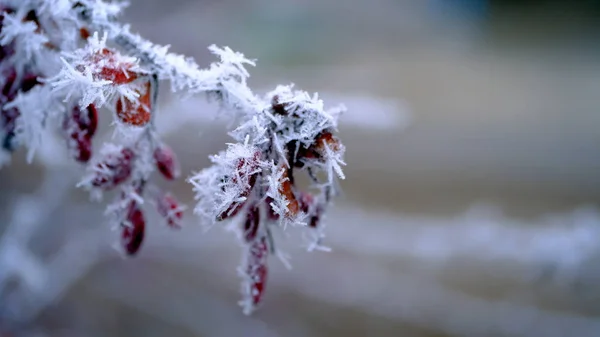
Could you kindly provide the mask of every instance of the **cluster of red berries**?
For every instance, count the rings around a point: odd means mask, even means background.
[[[307,227],[313,229],[317,229],[323,214],[326,200],[317,200],[313,194],[301,190],[296,186],[293,173],[295,168],[302,168],[314,161],[320,162],[326,158],[328,150],[335,152],[342,150],[343,146],[330,130],[324,130],[315,137],[310,146],[298,145],[298,141],[292,141],[286,144],[284,153],[288,156],[284,159],[276,155],[275,161],[277,170],[284,170],[277,184],[279,196],[283,199],[286,209],[275,211],[274,200],[271,196],[260,197],[265,193],[262,187],[267,183],[260,167],[261,163],[270,160],[269,154],[278,153],[272,150],[256,150],[251,156],[238,159],[234,165],[235,170],[231,177],[227,176],[221,178],[223,182],[230,181],[237,186],[242,186],[239,196],[244,200],[234,199],[221,213],[216,216],[216,221],[222,221],[233,217],[243,212],[245,216],[243,223],[242,238],[246,244],[247,248],[244,265],[245,281],[242,286],[250,308],[256,307],[260,302],[264,294],[268,273],[268,256],[274,252],[267,224],[277,222],[282,216],[291,221],[301,215],[305,216]],[[273,103],[273,112],[280,114],[292,114],[282,105]]]
[[[106,191],[110,191],[118,186],[121,186],[131,178],[137,156],[136,151],[129,147],[124,147],[117,152],[107,154],[100,162],[95,165],[95,173],[90,184],[95,188]],[[146,221],[140,204],[136,198],[131,198],[128,193],[122,192],[120,198],[126,205],[120,226],[123,245],[126,253],[130,255],[136,254],[139,250],[143,241],[146,225]],[[183,215],[183,209],[176,198],[170,192],[156,191],[151,196],[158,213],[169,227],[176,229],[180,228]],[[174,180],[180,176],[179,164],[174,153],[170,147],[163,143],[157,146],[153,152],[154,165],[166,180]],[[146,181],[141,179],[136,179],[130,183],[134,188],[134,193],[141,197],[145,191]]]
[[[146,126],[151,121],[152,87],[152,79],[116,51],[109,48],[104,48],[89,55],[81,66],[74,68],[83,73],[91,70],[94,80],[111,81],[114,86],[131,85],[137,93],[137,98],[133,101],[126,97],[118,97],[115,103],[116,116],[123,124],[140,127]],[[0,108],[0,133],[3,149],[13,151],[17,148],[16,135],[17,120],[21,114],[17,108],[5,109],[5,105],[15,99],[19,92],[27,92],[37,85],[43,85],[39,79],[43,77],[34,71],[34,63],[17,68],[14,51],[14,44],[20,41],[15,41],[0,48],[0,74],[5,78],[1,85]],[[99,113],[97,108],[93,103],[84,108],[72,103],[67,109],[62,122],[63,134],[72,158],[81,163],[88,163],[93,155],[93,146],[92,142],[98,128]],[[91,186],[100,190],[109,191],[131,180],[135,161],[138,156],[137,149],[126,147],[115,153],[108,154],[96,165]],[[143,241],[146,222],[138,201],[129,200],[125,209],[121,225],[123,246],[128,254],[133,255],[138,251]],[[179,229],[184,210],[170,193],[162,192],[154,196],[156,209],[170,227]],[[173,180],[179,176],[179,167],[173,151],[166,144],[160,144],[154,147],[153,156],[156,168],[166,179]],[[38,27],[35,33],[44,34],[44,30],[39,21],[35,10],[30,10],[23,20],[35,23]],[[146,182],[140,180],[130,182],[138,195],[143,193]],[[13,9],[1,7],[0,31],[5,15],[15,13]],[[84,41],[90,38],[90,32],[83,26],[80,30],[80,38]],[[48,43],[46,47],[58,50],[55,46]],[[122,200],[128,200],[126,195],[121,195]]]
[[[91,69],[95,80],[109,80],[114,85],[133,85],[138,97],[135,101],[125,97],[117,98],[115,109],[118,120],[127,125],[141,127],[146,126],[151,118],[151,96],[152,82],[150,77],[135,68],[134,64],[125,62],[115,50],[104,48],[86,58],[86,65],[75,68],[82,73]],[[16,149],[16,122],[20,115],[18,108],[4,109],[5,105],[15,99],[19,92],[27,92],[37,85],[42,85],[33,69],[33,65],[17,69],[14,64],[16,60],[11,59],[14,55],[14,40],[13,43],[0,48],[0,72],[4,79],[0,101],[0,136],[2,136],[2,146],[5,150],[12,151]],[[93,103],[82,109],[78,104],[71,104],[64,116],[62,127],[67,146],[73,158],[80,163],[88,163],[92,157],[93,147],[92,141],[97,131],[99,120],[98,110]],[[120,152],[107,154],[95,167],[95,174],[90,186],[107,192],[125,184],[131,178],[137,154],[135,148],[125,147]],[[146,221],[138,201],[130,200],[124,194],[120,197],[127,202],[121,224],[123,246],[128,255],[137,253],[143,241]],[[173,228],[180,228],[183,210],[176,198],[168,192],[160,192],[153,196],[157,211],[164,219],[167,225]],[[166,144],[160,144],[154,148],[153,156],[156,168],[166,179],[173,180],[179,176],[179,166],[174,153]],[[23,20],[34,22],[39,28],[37,33],[43,33],[43,29],[40,25],[35,11],[31,10]],[[146,181],[132,181],[136,193],[140,195],[144,192]],[[84,26],[80,31],[81,40],[87,40],[91,34]],[[7,8],[0,8],[2,12],[1,21],[5,14],[13,14],[14,10]],[[49,44],[47,47],[57,48]]]

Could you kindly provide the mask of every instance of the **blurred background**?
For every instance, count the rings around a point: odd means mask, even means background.
[[[240,252],[233,235],[216,227],[206,233],[189,211],[183,231],[169,232],[151,218],[147,241],[137,259],[123,259],[111,246],[116,236],[102,218],[103,207],[73,187],[80,173],[72,166],[72,181],[61,171],[46,170],[42,164],[26,165],[22,155],[0,171],[0,228],[7,239],[11,222],[29,235],[28,248],[35,257],[25,256],[4,240],[4,269],[0,269],[0,324],[23,336],[580,336],[600,336],[600,150],[600,1],[502,0],[289,0],[285,1],[133,0],[124,18],[146,38],[193,57],[203,66],[215,60],[206,47],[213,43],[231,48],[258,60],[249,85],[261,93],[291,82],[310,92],[319,92],[327,105],[344,101],[350,110],[340,121],[340,136],[347,147],[344,194],[327,216],[327,241],[333,253],[305,253],[294,230],[280,240],[291,257],[292,271],[274,259],[264,306],[248,318],[237,305],[239,287],[236,273]],[[163,92],[161,110],[166,140],[178,151],[185,175],[208,165],[207,155],[218,152],[228,140],[224,126],[203,117],[217,111],[201,99],[182,102]],[[47,275],[18,279],[9,276],[9,270],[38,270],[36,263],[47,266]],[[189,205],[194,205],[190,186],[183,181],[169,186]],[[184,122],[167,123],[177,114],[188,116]]]

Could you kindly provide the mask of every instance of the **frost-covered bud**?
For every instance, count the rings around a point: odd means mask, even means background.
[[[145,234],[145,219],[142,211],[136,203],[132,202],[129,207],[126,219],[122,224],[122,243],[126,253],[131,256],[136,254],[139,250],[143,241]]]
[[[175,154],[171,148],[165,144],[160,144],[155,150],[153,154],[154,159],[158,170],[166,179],[171,180],[178,178],[180,175],[180,166]]]
[[[130,177],[132,170],[132,161],[135,155],[132,149],[124,148],[118,153],[107,155],[101,163],[97,164],[96,169],[96,174],[92,182],[93,186],[98,188],[109,189],[113,188],[126,180]]]
[[[332,151],[337,152],[343,149],[342,145],[338,138],[333,135],[330,131],[324,131],[318,136],[316,140],[314,149],[317,154],[323,156],[325,155],[325,147],[329,147]]]
[[[169,193],[165,193],[159,195],[156,202],[157,213],[165,219],[168,226],[174,229],[181,229],[181,221],[183,216],[183,212],[184,208],[180,205],[178,201],[174,196]]]
[[[76,105],[71,109],[71,113],[65,122],[63,127],[73,132],[80,132],[85,134],[89,138],[93,137],[97,129],[98,123],[98,113],[96,108],[94,104],[91,104],[82,112],[78,105]]]
[[[82,112],[78,105],[73,106],[70,112],[66,117],[63,123],[63,129],[65,132],[67,139],[67,145],[74,159],[80,162],[85,163],[90,160],[92,153],[92,138],[96,131],[98,122],[97,111],[93,104],[89,106]]]
[[[302,147],[298,148],[296,160],[293,164],[297,167],[304,167],[304,160],[314,160],[321,161],[327,160],[327,147],[334,153],[338,153],[344,150],[343,146],[337,137],[336,137],[329,131],[325,130],[318,135],[315,139],[311,146],[307,148]]]
[[[236,194],[240,197],[245,199],[249,194],[255,185],[259,173],[260,163],[260,157],[261,153],[259,151],[255,151],[250,158],[240,158],[236,161],[234,166],[235,168],[231,176],[226,176],[221,179],[224,187],[229,181],[236,189]],[[240,202],[235,201],[230,204],[228,208],[217,216],[216,221],[222,221],[231,218],[238,214],[240,210],[244,207],[245,201]]]
[[[71,149],[73,156],[73,158],[79,162],[83,163],[87,163],[91,159],[92,153],[92,142],[90,138],[86,137],[80,137],[82,138],[72,139],[73,143]]]
[[[117,99],[116,108],[116,115],[122,123],[135,126],[143,126],[149,122],[151,118],[151,87],[150,82],[147,82],[143,93],[138,90],[135,90],[141,95],[137,101],[132,101],[126,97],[121,97]]]
[[[268,248],[266,236],[263,236],[259,239],[252,241],[248,247],[245,275],[245,282],[243,282],[243,287],[244,299],[242,303],[245,314],[250,314],[262,300],[266,286],[268,274]]]
[[[245,188],[241,194],[246,195],[253,188],[257,178],[258,172],[260,165],[260,159],[261,153],[256,150],[251,158],[240,158],[237,162],[236,166],[236,170],[231,179],[233,183],[238,184],[245,184]]]

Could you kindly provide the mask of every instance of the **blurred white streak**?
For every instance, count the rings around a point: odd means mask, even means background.
[[[555,337],[561,336],[596,337],[600,328],[600,320],[581,316],[544,311],[534,307],[498,301],[489,301],[469,296],[444,288],[434,281],[412,276],[408,273],[400,271],[392,271],[388,268],[370,264],[361,264],[359,268],[354,261],[337,261],[334,267],[319,266],[323,261],[322,257],[310,262],[311,267],[320,273],[304,273],[301,278],[283,275],[284,279],[279,281],[294,288],[299,292],[311,298],[329,302],[340,306],[354,308],[392,319],[398,319],[404,322],[456,336],[534,336]]]
[[[516,279],[529,283],[539,281],[538,277],[549,270],[553,272],[553,281],[560,285],[587,275],[596,275],[600,273],[600,268],[585,264],[600,255],[600,214],[597,210],[582,208],[568,213],[551,215],[531,222],[521,221],[504,216],[500,213],[482,211],[477,205],[461,216],[450,218],[422,216],[409,216],[370,211],[361,211],[358,207],[345,206],[332,209],[327,218],[327,237],[324,243],[333,248],[334,253],[350,253],[363,258],[378,261],[390,261],[406,259],[431,271],[449,268],[461,261],[471,261],[482,262],[491,268],[498,268],[504,261],[524,270],[524,275],[511,275]],[[186,235],[176,235],[158,230],[155,235],[160,235],[160,240],[151,240],[147,246],[148,253],[157,258],[174,247],[184,251],[193,250],[219,250],[223,247],[231,247],[233,242],[220,235],[204,234],[201,229],[190,224]],[[197,256],[196,252],[182,255]],[[502,269],[496,269],[498,273],[502,273]]]
[[[218,112],[219,108],[217,104],[208,102],[204,97],[192,97],[188,98],[175,99],[160,107],[155,121],[158,132],[164,135],[171,134],[186,126],[192,126],[197,127],[206,124],[212,124],[218,121]]]
[[[596,209],[582,208],[568,213],[551,215],[529,222],[509,218],[494,210],[486,207],[474,206],[462,215],[451,218],[424,216],[411,216],[362,211],[357,207],[345,207],[332,210],[328,217],[331,224],[328,228],[328,242],[332,247],[354,252],[366,256],[374,256],[392,258],[407,257],[423,265],[431,267],[442,267],[457,259],[485,262],[498,262],[502,261],[517,264],[531,272],[524,278],[535,277],[549,268],[553,270],[556,281],[566,281],[583,273],[599,273],[598,268],[581,270],[582,265],[600,253],[600,214]]]
[[[413,116],[407,102],[402,100],[380,98],[365,94],[353,93],[337,94],[329,93],[325,93],[320,95],[325,102],[331,106],[339,104],[343,104],[349,109],[340,118],[340,127],[343,131],[345,127],[372,130],[393,130],[404,129],[411,123]]]
[[[34,292],[35,299],[31,301],[32,305],[28,310],[24,318],[29,321],[35,318],[43,309],[47,308],[50,304],[58,302],[70,287],[88,272],[91,267],[101,259],[102,247],[106,247],[108,238],[102,234],[100,230],[78,230],[67,238],[65,245],[61,247],[60,251],[52,257],[45,267],[48,275],[43,291]]]
[[[528,263],[535,269],[549,262],[562,264],[571,249],[578,250],[582,256],[592,251],[581,241],[581,229],[594,225],[588,222],[589,214],[574,212],[570,219],[581,223],[554,225],[554,229],[536,228],[506,228],[516,225],[516,220],[500,217],[493,221],[488,218],[492,214],[472,212],[456,219],[438,219],[423,217],[382,216],[374,213],[353,211],[349,208],[341,208],[330,216],[331,228],[336,228],[329,236],[335,253],[314,253],[295,256],[294,270],[275,269],[269,288],[271,292],[298,292],[310,298],[345,308],[350,308],[457,336],[485,336],[491,333],[506,336],[596,336],[600,328],[600,320],[571,314],[544,310],[532,305],[501,301],[492,301],[463,294],[445,287],[429,275],[391,267],[376,256],[399,257],[409,255],[425,267],[445,259],[445,267],[451,267],[453,262],[450,257],[467,254],[476,259],[517,259],[516,263]],[[146,246],[147,257],[170,264],[203,269],[202,274],[209,273],[220,282],[221,287],[231,286],[231,280],[227,280],[235,252],[225,247],[231,247],[221,235],[202,239],[199,228],[191,228],[187,235],[160,235],[162,239]],[[509,249],[511,241],[523,242],[534,236],[533,248],[524,247],[523,255]],[[214,263],[213,256],[220,256],[219,263]],[[554,253],[547,247],[555,247]]]
[[[343,103],[348,109],[340,118],[340,129],[351,128],[371,130],[394,130],[403,129],[410,124],[412,115],[406,102],[400,100],[379,98],[367,95],[353,94],[339,94],[325,93],[319,95],[329,108]],[[217,123],[230,123],[230,120],[219,119],[218,104],[210,103],[203,97],[193,97],[172,100],[162,106],[156,119],[157,127],[160,133],[164,135],[173,133],[185,126],[199,126]]]
[[[39,313],[50,304],[58,300],[67,289],[84,274],[97,258],[94,254],[89,254],[102,235],[77,230],[68,237],[66,245],[48,261],[43,261],[28,249],[33,234],[47,230],[41,226],[57,225],[51,221],[53,212],[58,208],[64,205],[70,191],[74,186],[73,176],[64,168],[62,169],[48,169],[41,186],[32,195],[23,195],[17,198],[12,209],[12,216],[3,235],[0,239],[0,291],[4,288],[8,280],[15,276],[21,281],[20,287],[17,291],[9,293],[5,303],[10,314],[15,321],[28,322],[36,318]]]
[[[65,145],[66,141],[61,137],[58,136],[53,128],[44,128],[42,132],[44,133],[40,138],[44,140],[37,149],[35,159],[40,161],[46,168],[61,168],[73,167],[73,161],[70,157]]]
[[[34,194],[21,196],[15,200],[11,217],[3,235],[0,239],[0,261],[4,263],[0,267],[0,289],[9,277],[15,274],[23,280],[34,290],[38,287],[39,283],[45,283],[44,279],[46,272],[41,265],[28,249],[27,245],[31,237],[51,214],[56,208],[60,206],[69,188],[68,177],[62,172],[52,171],[39,188]]]
[[[93,290],[104,296],[128,305],[146,313],[184,328],[196,335],[216,337],[243,336],[254,337],[274,337],[279,335],[268,328],[266,324],[256,318],[243,316],[238,308],[227,301],[215,295],[187,285],[183,281],[165,273],[149,271],[142,273],[130,272],[131,268],[124,266],[123,270],[114,270],[110,273],[103,274],[103,278],[95,280],[91,286]],[[141,261],[130,261],[134,263],[144,263]]]

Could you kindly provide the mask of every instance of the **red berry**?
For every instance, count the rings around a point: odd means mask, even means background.
[[[151,118],[151,96],[150,98],[151,90],[151,86],[149,81],[146,85],[146,90],[143,94],[138,91],[141,95],[137,102],[133,102],[126,97],[122,97],[117,100],[116,107],[116,115],[123,123],[135,126],[142,126],[148,123]]]
[[[162,144],[156,148],[154,152],[154,158],[156,165],[158,169],[166,179],[171,180],[178,178],[180,175],[180,167],[175,155],[173,151],[170,147],[165,144]]]
[[[93,58],[96,59],[102,59],[103,66],[98,75],[99,78],[105,80],[109,80],[118,85],[130,83],[138,78],[138,74],[132,70],[134,65],[129,63],[122,63],[117,60],[115,52],[109,49],[105,48]]]
[[[68,136],[68,147],[71,149],[73,157],[78,161],[84,163],[88,162],[90,160],[92,152],[92,136],[94,135],[97,128],[97,112],[94,105],[88,106],[83,113],[77,104],[71,109],[71,113],[67,115],[63,123],[63,128]]]
[[[177,229],[181,229],[181,222],[183,215],[183,211],[180,206],[179,203],[175,197],[169,193],[165,193],[160,196],[159,197],[156,205],[158,213],[167,221],[167,225],[172,228]]]
[[[69,115],[68,115],[63,123],[63,129],[73,134],[75,133],[85,135],[91,139],[94,135],[97,129],[98,121],[97,111],[94,104],[90,104],[83,113],[78,105],[73,106]]]
[[[105,48],[89,56],[88,56],[86,61],[92,64],[96,65],[93,77],[98,80],[108,80],[117,85],[127,84],[133,82],[138,78],[138,74],[133,70],[134,64],[119,60],[118,56],[112,49]],[[89,31],[83,27],[80,31],[80,35],[83,39],[87,39],[89,36]],[[84,72],[84,67],[80,65],[75,68],[80,72]]]
[[[98,164],[98,171],[96,177],[92,182],[92,186],[108,189],[115,187],[129,178],[132,170],[132,160],[134,157],[134,152],[128,148],[124,148],[119,154],[113,155],[108,155],[102,163]]]
[[[98,123],[98,113],[96,108],[94,104],[90,104],[86,109],[85,114],[80,114],[80,118],[76,120],[78,122],[80,129],[86,131],[89,138],[93,137],[97,129]]]
[[[141,209],[133,202],[129,209],[125,223],[122,224],[122,242],[125,250],[128,255],[135,255],[139,250],[143,241],[145,232],[145,220]]]
[[[267,263],[268,253],[268,249],[265,235],[259,240],[253,241],[249,247],[249,251],[246,272],[249,279],[247,286],[248,295],[251,300],[251,302],[254,306],[260,303],[264,293],[266,285],[268,273],[268,267]]]

